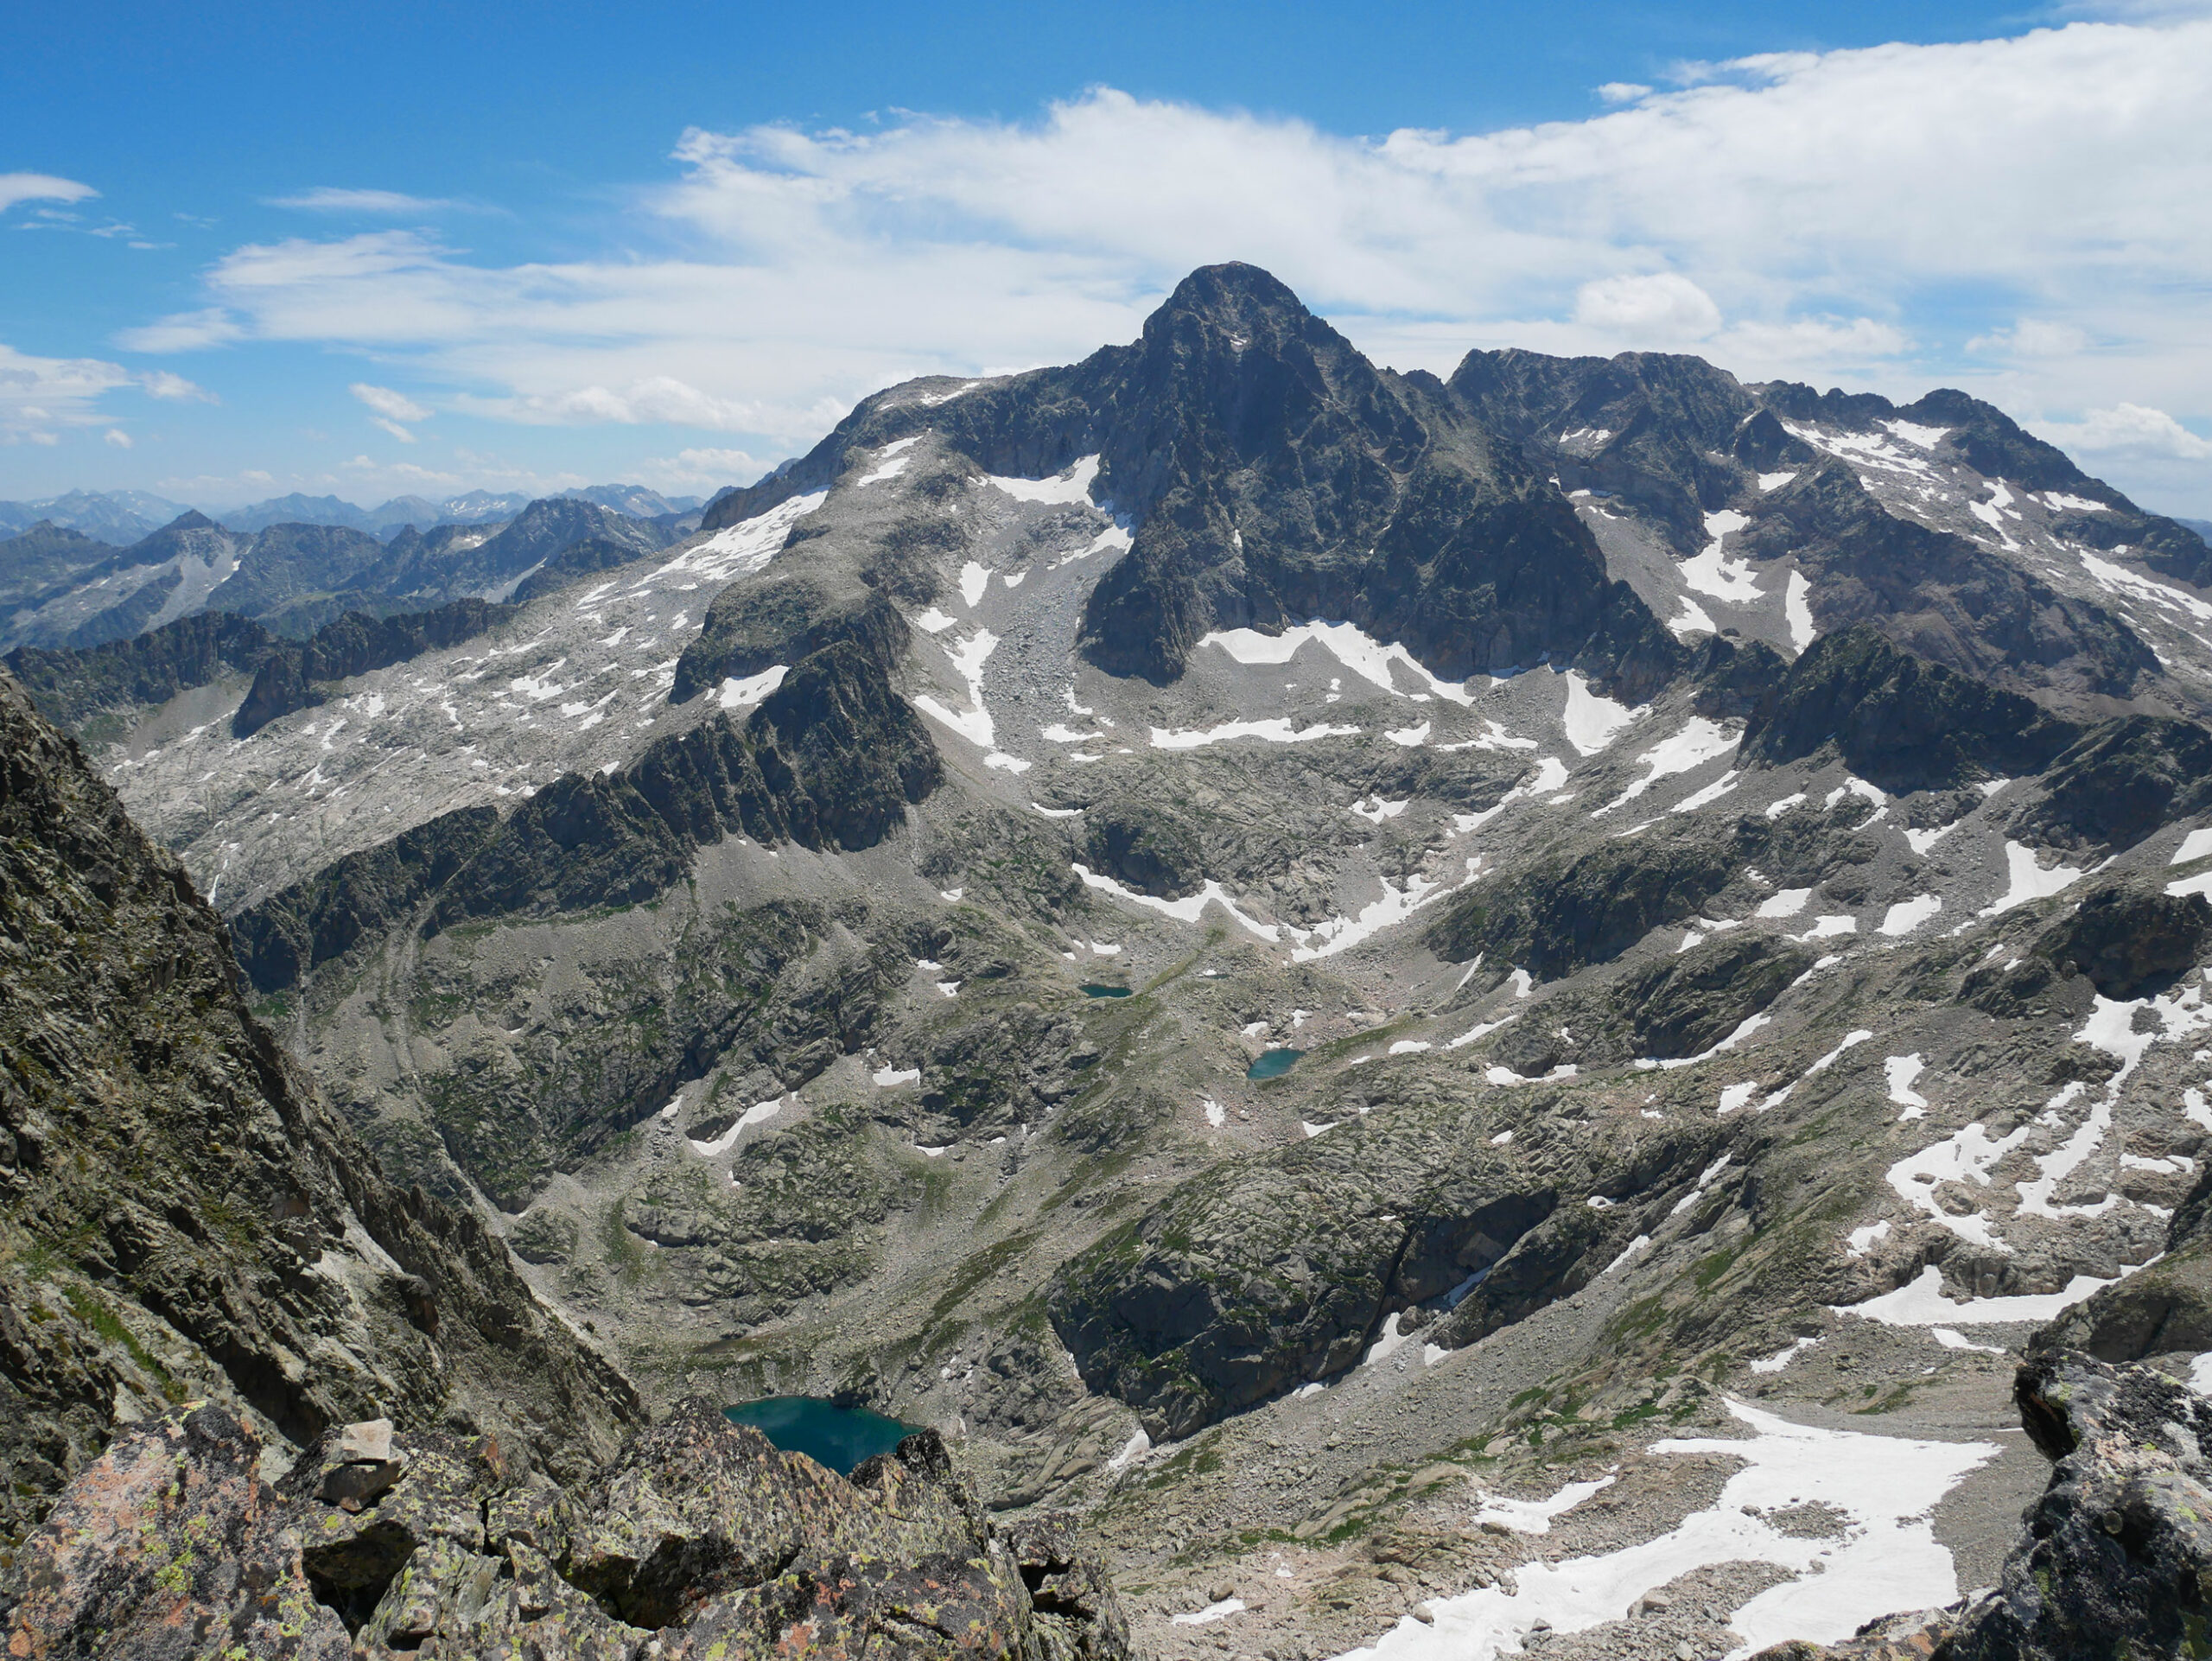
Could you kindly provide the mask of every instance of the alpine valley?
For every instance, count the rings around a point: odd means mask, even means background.
[[[849,1656],[1560,1658],[2201,1655],[2212,1607],[2212,549],[1963,392],[1889,400],[1737,378],[1694,357],[1472,352],[1447,379],[1376,367],[1263,270],[1194,271],[1127,344],[1065,367],[881,391],[803,457],[705,506],[554,499],[424,530],[179,518],[121,553],[49,521],[0,546],[0,1454],[10,1655]],[[844,1477],[715,1412],[774,1396],[821,1397],[923,1429]]]

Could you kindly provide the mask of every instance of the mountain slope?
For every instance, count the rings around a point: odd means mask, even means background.
[[[394,1188],[241,1001],[226,933],[174,861],[148,844],[68,741],[35,715],[12,679],[0,679],[1,948],[9,958],[0,990],[0,1173],[8,1192],[0,1299],[0,1454],[9,1472],[0,1521],[10,1548],[67,1477],[101,1448],[115,1429],[193,1397],[219,1397],[280,1439],[304,1444],[333,1423],[386,1415],[418,1425],[475,1426],[516,1438],[555,1470],[587,1468],[640,1413],[627,1381],[536,1301],[477,1219]]]
[[[387,1164],[505,1233],[544,1294],[609,1332],[651,1395],[819,1393],[945,1429],[1001,1503],[1086,1505],[1130,1576],[1141,1642],[1249,1651],[1375,1641],[1430,1597],[1517,1640],[1546,1606],[1491,1584],[1566,1555],[1607,1556],[1609,1586],[1675,1601],[1665,1645],[1730,1651],[1793,1607],[1884,1613],[1899,1563],[1942,1594],[1993,1580],[2041,1463],[2011,1442],[2004,1369],[2034,1327],[2148,1263],[2212,1149],[2203,1070],[2212,599],[2170,568],[2189,546],[1972,399],[1937,393],[1912,404],[1743,382],[1691,358],[1473,353],[1448,382],[1375,369],[1262,272],[1195,272],[1133,342],[1061,368],[878,392],[800,461],[714,504],[699,534],[666,550],[575,543],[524,577],[496,628],[345,679],[240,737],[212,694],[147,713],[111,754],[124,799],[224,896],[264,1004]],[[814,747],[791,740],[794,688],[836,685]]]

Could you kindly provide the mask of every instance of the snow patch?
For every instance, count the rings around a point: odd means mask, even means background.
[[[783,1105],[783,1098],[779,1098],[758,1104],[748,1109],[721,1136],[709,1142],[686,1138],[693,1151],[703,1157],[716,1157],[734,1145],[745,1130],[776,1116]]]
[[[2057,864],[2047,870],[2040,868],[2035,850],[2008,838],[2005,844],[2008,867],[2009,885],[2005,894],[1978,913],[1982,918],[1994,917],[2023,904],[2055,895],[2087,874],[2085,869]]]
[[[1649,770],[1643,778],[1632,781],[1620,796],[1592,813],[1593,818],[1606,814],[1646,792],[1659,779],[1690,771],[1736,748],[1739,735],[1728,727],[1702,716],[1694,716],[1681,730],[1635,758]]]
[[[1639,717],[1641,712],[1592,692],[1580,673],[1570,671],[1566,673],[1567,692],[1562,720],[1567,741],[1583,756],[1595,755],[1608,747],[1622,729]]]
[[[1039,480],[986,474],[987,483],[1006,494],[1022,501],[1051,505],[1071,505],[1090,504],[1092,487],[1099,470],[1100,457],[1096,454],[1081,458],[1060,474]]]
[[[1493,1523],[1519,1533],[1540,1535],[1550,1532],[1552,1520],[1613,1484],[1618,1479],[1611,1474],[1592,1480],[1568,1484],[1547,1500],[1521,1500],[1483,1492],[1473,1519],[1477,1527]]]
[[[1748,559],[1729,560],[1721,553],[1724,538],[1750,523],[1745,514],[1731,510],[1722,510],[1705,516],[1705,528],[1709,539],[1706,549],[1680,566],[1686,584],[1696,592],[1734,604],[1754,603],[1763,597]]]
[[[764,512],[726,528],[657,569],[639,586],[652,586],[681,575],[707,582],[724,582],[758,572],[772,561],[784,544],[792,526],[821,506],[828,493],[818,491],[791,498]]]
[[[1198,646],[1217,645],[1239,664],[1278,665],[1289,663],[1300,647],[1311,640],[1326,648],[1346,667],[1382,690],[1397,696],[1408,696],[1395,683],[1390,671],[1395,664],[1423,682],[1431,694],[1465,706],[1472,704],[1472,696],[1463,684],[1440,680],[1421,665],[1401,642],[1385,646],[1352,623],[1314,620],[1274,635],[1247,628],[1212,632],[1201,638]]]
[[[1801,571],[1794,570],[1789,573],[1784,600],[1784,617],[1794,646],[1801,652],[1813,644],[1818,634],[1809,605],[1810,582]]]
[[[1085,886],[1111,894],[1117,899],[1154,910],[1183,923],[1197,923],[1208,904],[1220,904],[1243,928],[1271,944],[1281,938],[1280,926],[1256,921],[1241,911],[1216,880],[1209,879],[1199,894],[1172,901],[1130,890],[1112,878],[1092,871],[1078,862],[1071,867]]]
[[[1980,1297],[1957,1303],[1943,1295],[1942,1270],[1930,1263],[1912,1282],[1858,1305],[1832,1307],[1834,1314],[1862,1316],[1895,1327],[2045,1322],[2135,1270],[2124,1265],[2119,1276],[2106,1280],[2076,1274],[2061,1293]]]
[[[1891,905],[1875,932],[1885,936],[1902,936],[1921,926],[1943,909],[1943,901],[1939,895],[1923,894]]]
[[[1791,1571],[1795,1578],[1750,1599],[1726,1620],[1747,1652],[1794,1638],[1829,1644],[1849,1638],[1863,1622],[1898,1608],[1943,1605],[1959,1595],[1952,1557],[1936,1539],[1929,1519],[1937,1504],[1968,1473],[1998,1455],[1996,1443],[1916,1441],[1799,1425],[1731,1399],[1728,1410],[1753,1432],[1749,1437],[1662,1440],[1649,1454],[1720,1455],[1745,1461],[1713,1505],[1653,1541],[1603,1554],[1522,1566],[1503,1584],[1428,1602],[1429,1624],[1408,1616],[1371,1646],[1351,1652],[1339,1661],[1491,1661],[1502,1653],[1517,1653],[1540,1620],[1557,1632],[1574,1632],[1623,1618],[1643,1594],[1703,1566],[1734,1561],[1765,1562]],[[1831,1505],[1851,1519],[1841,1537],[1808,1537],[1781,1532],[1765,1514],[1803,1504]]]
[[[787,665],[778,665],[751,677],[725,678],[719,692],[719,707],[727,711],[750,709],[759,704],[780,686],[788,671]]]
[[[1911,1055],[1888,1057],[1884,1063],[1887,1087],[1887,1099],[1891,1103],[1911,1109],[1925,1109],[1929,1103],[1911,1087],[1924,1069],[1925,1064],[1922,1056],[1916,1053]]]
[[[1208,729],[1189,730],[1149,729],[1152,747],[1165,749],[1192,749],[1214,743],[1249,737],[1274,742],[1305,742],[1330,737],[1357,735],[1360,728],[1318,723],[1302,729],[1294,729],[1287,716],[1263,720],[1231,722]]]

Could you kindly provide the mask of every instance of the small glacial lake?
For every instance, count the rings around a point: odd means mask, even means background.
[[[1267,1050],[1257,1058],[1248,1069],[1247,1078],[1255,1081],[1274,1079],[1287,1072],[1306,1052],[1296,1049],[1279,1047]]]
[[[1131,996],[1131,989],[1126,986],[1099,983],[1084,983],[1080,989],[1086,996],[1096,998],[1119,998]]]
[[[918,1429],[862,1408],[846,1408],[825,1399],[808,1397],[772,1397],[724,1409],[724,1416],[733,1422],[758,1428],[779,1448],[802,1454],[840,1474],[849,1474],[860,1462],[893,1450],[899,1441]]]

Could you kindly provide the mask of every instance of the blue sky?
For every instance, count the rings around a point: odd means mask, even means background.
[[[631,480],[703,494],[806,446],[862,392],[912,372],[974,373],[1069,359],[1134,329],[1182,270],[1215,258],[1264,263],[1384,362],[1446,369],[1470,346],[1695,350],[1739,372],[1910,393],[1948,381],[1993,397],[2154,507],[2212,516],[2212,27],[2196,6],[1758,5],[1262,5],[385,6],[369,21],[328,7],[90,5],[18,9],[0,80],[0,498],[128,485],[217,506],[296,488],[353,498]]]

